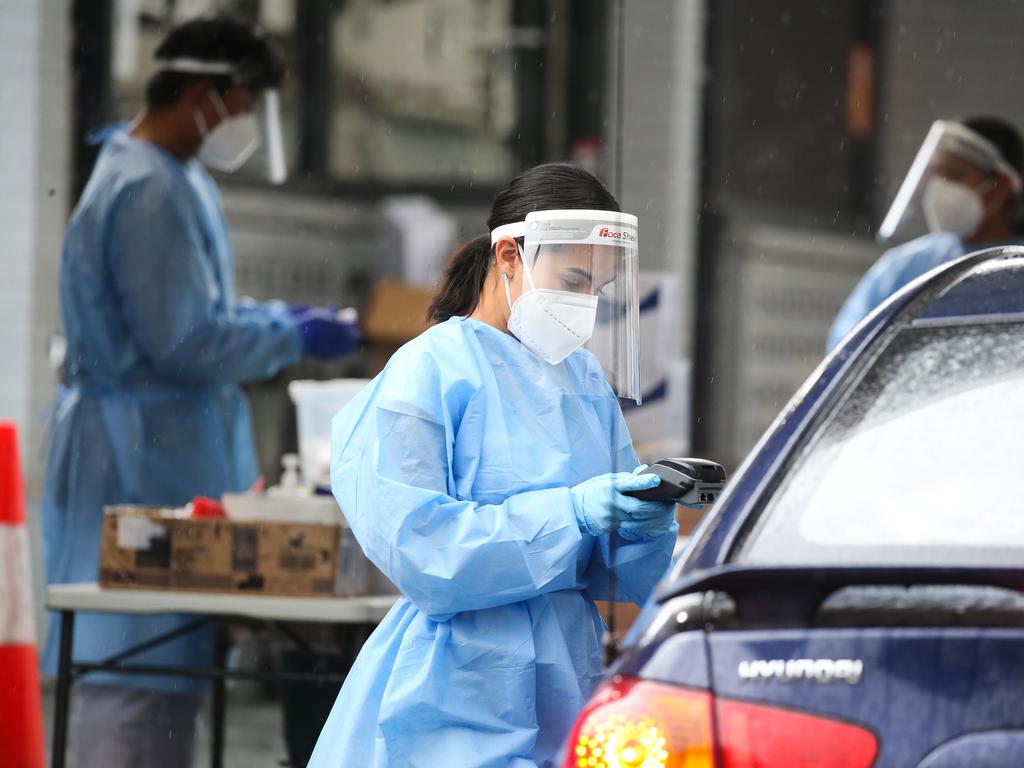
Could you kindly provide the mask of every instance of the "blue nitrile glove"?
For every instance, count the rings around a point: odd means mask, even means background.
[[[675,519],[675,510],[677,502],[669,501],[648,501],[645,506],[637,514],[631,515],[631,519],[622,521],[619,528],[619,535],[626,539],[633,540],[659,538],[669,531]],[[649,477],[657,475],[644,474],[649,465],[644,464],[639,466],[633,471],[633,475]]]
[[[662,480],[654,474],[640,474],[641,468],[633,473],[611,473],[597,476],[573,487],[570,492],[578,522],[581,529],[597,537],[627,525],[636,526],[642,521],[660,521],[664,514],[665,502],[646,501],[623,495],[627,491],[638,491],[656,487]]]
[[[351,353],[356,349],[362,337],[356,322],[338,320],[335,312],[324,309],[314,308],[294,318],[302,339],[304,353],[309,356],[325,360]]]
[[[657,513],[643,519],[634,519],[621,522],[619,532],[623,538],[633,540],[658,538],[669,532],[675,519],[675,502],[646,502],[661,507]]]

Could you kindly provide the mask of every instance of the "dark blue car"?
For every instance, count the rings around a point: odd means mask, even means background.
[[[782,767],[1024,767],[1024,249],[1007,247],[969,256],[916,281],[866,320],[811,376],[740,468],[630,632],[626,652],[581,716],[566,748],[565,767],[582,768]]]

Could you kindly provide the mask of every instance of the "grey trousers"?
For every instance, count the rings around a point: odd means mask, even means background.
[[[73,717],[75,741],[74,768],[190,768],[193,764],[197,716],[205,699],[203,694],[175,693],[82,682],[77,686]]]

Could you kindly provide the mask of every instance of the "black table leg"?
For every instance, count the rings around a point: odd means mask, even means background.
[[[223,768],[225,715],[226,701],[226,677],[222,675],[213,680],[211,730],[211,768]],[[222,627],[218,626],[216,632],[216,644],[217,666],[226,670],[227,659],[226,644]]]
[[[60,643],[52,744],[51,764],[52,768],[64,768],[66,759],[69,703],[71,679],[71,666],[75,613],[69,610],[62,610],[60,614]]]

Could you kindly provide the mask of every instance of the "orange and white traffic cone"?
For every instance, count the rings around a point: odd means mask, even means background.
[[[0,763],[6,768],[42,768],[45,760],[42,719],[42,707],[37,655],[34,638],[31,584],[23,486],[20,468],[16,427],[10,423],[0,423]]]

